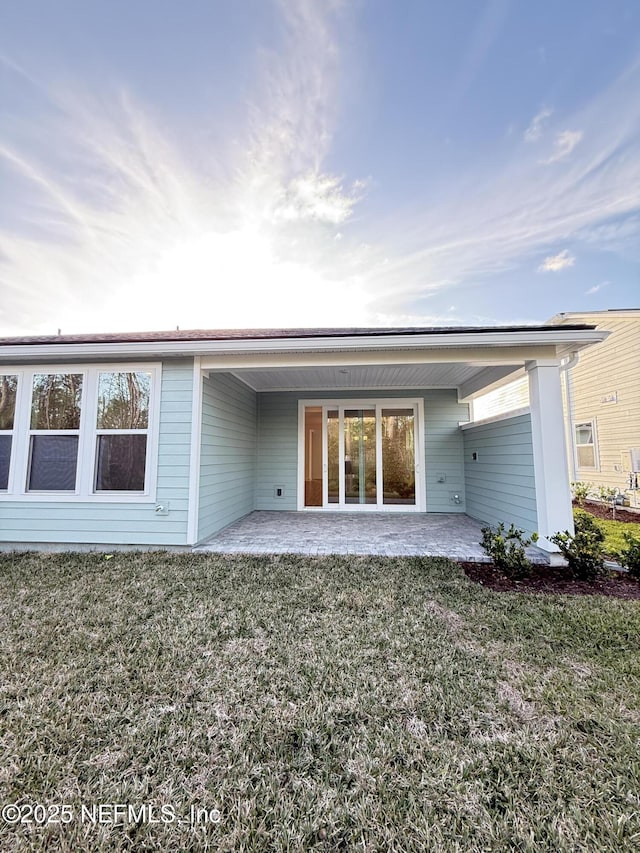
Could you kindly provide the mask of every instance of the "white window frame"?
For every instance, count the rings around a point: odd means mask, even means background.
[[[600,471],[600,465],[598,447],[598,439],[596,418],[583,418],[574,422],[573,429],[573,439],[575,454],[576,467],[581,470],[588,471]],[[593,447],[594,454],[594,466],[588,466],[580,464],[578,449],[580,447]],[[592,436],[592,443],[586,444],[578,444],[577,439],[577,429],[587,424],[591,428]]]
[[[156,362],[75,363],[44,364],[15,367],[9,366],[0,368],[2,375],[18,375],[18,382],[8,489],[0,492],[0,501],[99,503],[155,503],[156,498],[162,365]],[[41,491],[27,490],[29,466],[31,427],[31,405],[34,374],[74,373],[83,375],[76,483],[75,491]],[[102,430],[97,428],[97,403],[99,373],[147,372],[151,374],[151,381],[148,426],[146,430]],[[145,433],[147,438],[144,491],[95,491],[95,469],[97,454],[97,436],[106,433]],[[76,434],[76,431],[63,431],[51,430],[50,434]],[[41,430],[34,434],[44,434]]]
[[[9,461],[9,467],[7,489],[0,489],[0,497],[11,494],[14,488],[15,458],[16,432],[17,414],[18,414],[22,382],[21,370],[0,368],[0,375],[5,376],[16,376],[17,385],[13,425],[12,430],[0,430],[0,435],[7,435],[11,436],[11,449]]]
[[[426,512],[425,434],[424,398],[402,397],[367,397],[363,398],[337,398],[298,399],[298,487],[297,510],[307,512]],[[326,504],[326,480],[323,485],[323,506],[313,507],[305,506],[305,407],[317,407],[323,409],[323,473],[326,469],[327,459],[326,432],[324,425],[328,411],[336,408],[361,409],[370,408],[376,410],[376,469],[378,480],[377,490],[380,500],[375,504],[345,504],[342,498],[337,504]],[[381,482],[382,472],[382,445],[379,427],[381,413],[383,408],[402,408],[412,406],[416,410],[415,433],[415,453],[416,503],[412,505],[403,505],[383,504]],[[343,451],[341,447],[340,467],[344,465]]]

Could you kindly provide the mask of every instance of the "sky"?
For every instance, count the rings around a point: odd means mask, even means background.
[[[635,0],[252,0],[17,0],[0,4],[0,335],[255,327],[496,325],[545,322],[556,313],[639,306],[640,280],[640,4]]]

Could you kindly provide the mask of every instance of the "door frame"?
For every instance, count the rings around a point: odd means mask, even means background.
[[[425,434],[424,397],[376,397],[368,396],[355,398],[298,399],[298,427],[297,506],[298,511],[322,512],[426,512]],[[334,408],[365,409],[377,406],[391,408],[415,407],[415,425],[416,501],[414,505],[404,505],[377,503],[373,504],[335,504],[319,506],[305,506],[305,407],[323,407],[323,504],[326,496],[327,438],[325,426],[324,408]]]

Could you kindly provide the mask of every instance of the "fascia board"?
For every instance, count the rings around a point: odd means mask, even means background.
[[[477,333],[381,336],[361,336],[306,338],[285,338],[244,340],[123,342],[113,343],[20,344],[0,346],[0,363],[48,360],[122,358],[192,357],[198,355],[291,352],[333,352],[429,349],[451,349],[465,347],[496,347],[545,345],[568,346],[576,350],[604,340],[610,333],[597,330],[563,331],[561,326],[529,332],[504,332],[500,331]]]

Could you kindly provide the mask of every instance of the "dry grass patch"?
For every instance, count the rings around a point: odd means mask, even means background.
[[[99,555],[20,555],[0,557],[0,799],[3,804],[70,803],[75,819],[63,825],[0,825],[2,850],[147,851],[177,850],[256,851],[270,850],[455,851],[570,849],[631,850],[640,847],[638,720],[629,710],[640,706],[640,609],[636,602],[494,593],[470,583],[455,563],[431,559],[181,556],[121,554],[107,560]],[[161,823],[128,819],[96,825],[79,819],[81,807],[97,803],[172,808],[177,820]],[[177,821],[192,807],[219,810],[219,821],[195,826]]]

